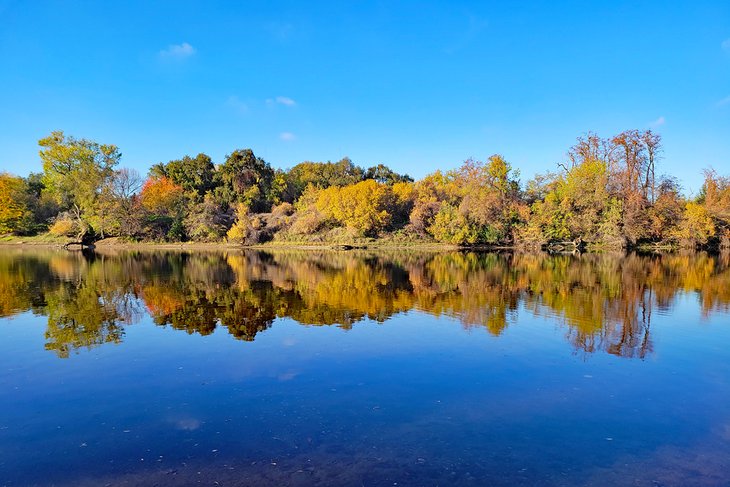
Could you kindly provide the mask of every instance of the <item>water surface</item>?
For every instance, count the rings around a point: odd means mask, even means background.
[[[726,255],[534,255],[482,253],[323,252],[139,253],[84,254],[76,252],[4,249],[0,251],[0,485],[651,485],[730,485],[730,257]]]

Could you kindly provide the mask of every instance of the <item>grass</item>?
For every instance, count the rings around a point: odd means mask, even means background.
[[[6,235],[0,236],[0,244],[13,245],[62,245],[68,242],[70,240],[65,237],[58,237],[47,233],[31,236],[24,236]]]

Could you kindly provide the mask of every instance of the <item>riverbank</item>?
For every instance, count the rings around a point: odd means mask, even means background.
[[[463,246],[426,240],[383,238],[379,239],[367,238],[354,239],[350,241],[275,240],[260,244],[244,245],[227,242],[160,242],[148,241],[134,242],[113,237],[94,242],[94,249],[145,250],[166,250],[211,251],[253,249],[257,250],[280,249],[305,250],[396,250],[451,251],[462,250],[499,252],[504,251],[542,251],[536,248],[528,248],[521,246],[495,245],[485,245]],[[0,247],[33,248],[37,247],[62,248],[71,241],[67,238],[45,234],[34,236],[0,236]],[[670,253],[682,250],[680,246],[668,244],[641,244],[627,249],[610,245],[588,244],[581,251],[594,253],[635,251],[642,253]],[[696,250],[717,251],[718,249],[699,248]],[[552,253],[571,253],[570,249]]]
[[[458,250],[464,248],[456,245],[425,241],[421,242],[412,241],[406,242],[373,239],[347,243],[333,242],[283,241],[273,241],[261,244],[251,245],[244,245],[225,242],[132,242],[119,239],[115,237],[101,240],[94,243],[94,249],[151,250],[228,250],[253,249],[263,250],[272,249],[323,250],[387,249],[440,250]],[[0,246],[15,247],[37,247],[62,248],[70,239],[55,237],[48,235],[25,237],[4,237],[0,239]],[[510,250],[506,247],[491,247],[487,250]]]

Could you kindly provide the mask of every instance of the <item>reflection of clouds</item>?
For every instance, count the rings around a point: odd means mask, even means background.
[[[202,424],[200,420],[193,418],[183,418],[175,421],[174,424],[176,429],[186,431],[193,431],[199,429]]]
[[[291,371],[286,372],[278,375],[277,377],[279,381],[288,381],[293,379],[299,375],[298,371],[291,370]]]

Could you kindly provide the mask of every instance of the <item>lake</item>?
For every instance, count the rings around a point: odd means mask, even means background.
[[[617,254],[549,255],[508,253],[360,251],[122,252],[92,253],[6,248],[0,254],[0,486],[195,485],[351,485],[355,486],[516,485],[730,485],[730,256],[700,253],[655,255]]]

